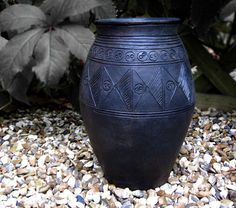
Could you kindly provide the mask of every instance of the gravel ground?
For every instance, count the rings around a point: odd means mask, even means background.
[[[167,183],[160,187],[145,191],[116,188],[113,184],[108,184],[94,155],[82,121],[79,115],[69,110],[61,110],[55,111],[44,109],[35,111],[25,110],[19,111],[13,115],[6,117],[0,117],[0,208],[13,207],[38,207],[47,208],[51,207],[92,208],[98,207],[147,208],[151,207],[182,208],[206,207],[217,208],[236,207],[236,111],[229,113],[218,112],[213,109],[206,111],[196,110],[187,136]]]

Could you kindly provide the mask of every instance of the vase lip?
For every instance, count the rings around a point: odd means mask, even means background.
[[[179,18],[171,17],[156,17],[154,18],[114,18],[102,19],[95,21],[95,24],[98,25],[137,25],[154,24],[175,24],[180,22],[180,20]]]

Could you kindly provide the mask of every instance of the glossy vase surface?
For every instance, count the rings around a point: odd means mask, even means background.
[[[190,123],[195,101],[194,87],[188,58],[182,42],[177,34],[178,18],[122,18],[120,19],[109,19],[96,21],[97,34],[88,56],[83,73],[80,90],[80,104],[82,116],[94,151],[108,181],[120,187],[128,187],[132,189],[144,189],[153,188],[166,182],[170,173],[185,137]]]

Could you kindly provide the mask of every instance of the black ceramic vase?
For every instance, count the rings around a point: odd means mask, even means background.
[[[166,182],[187,132],[195,104],[194,89],[188,58],[182,42],[177,34],[178,18],[122,18],[120,19],[109,19],[97,21],[97,34],[96,39],[89,53],[82,77],[80,92],[81,113],[95,154],[109,182],[121,187],[128,187],[132,189],[144,189],[153,188]]]

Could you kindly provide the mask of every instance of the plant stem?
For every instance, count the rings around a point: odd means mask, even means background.
[[[7,107],[8,106],[12,103],[12,97],[10,95],[10,99],[8,103],[1,107],[0,106],[0,111]]]

